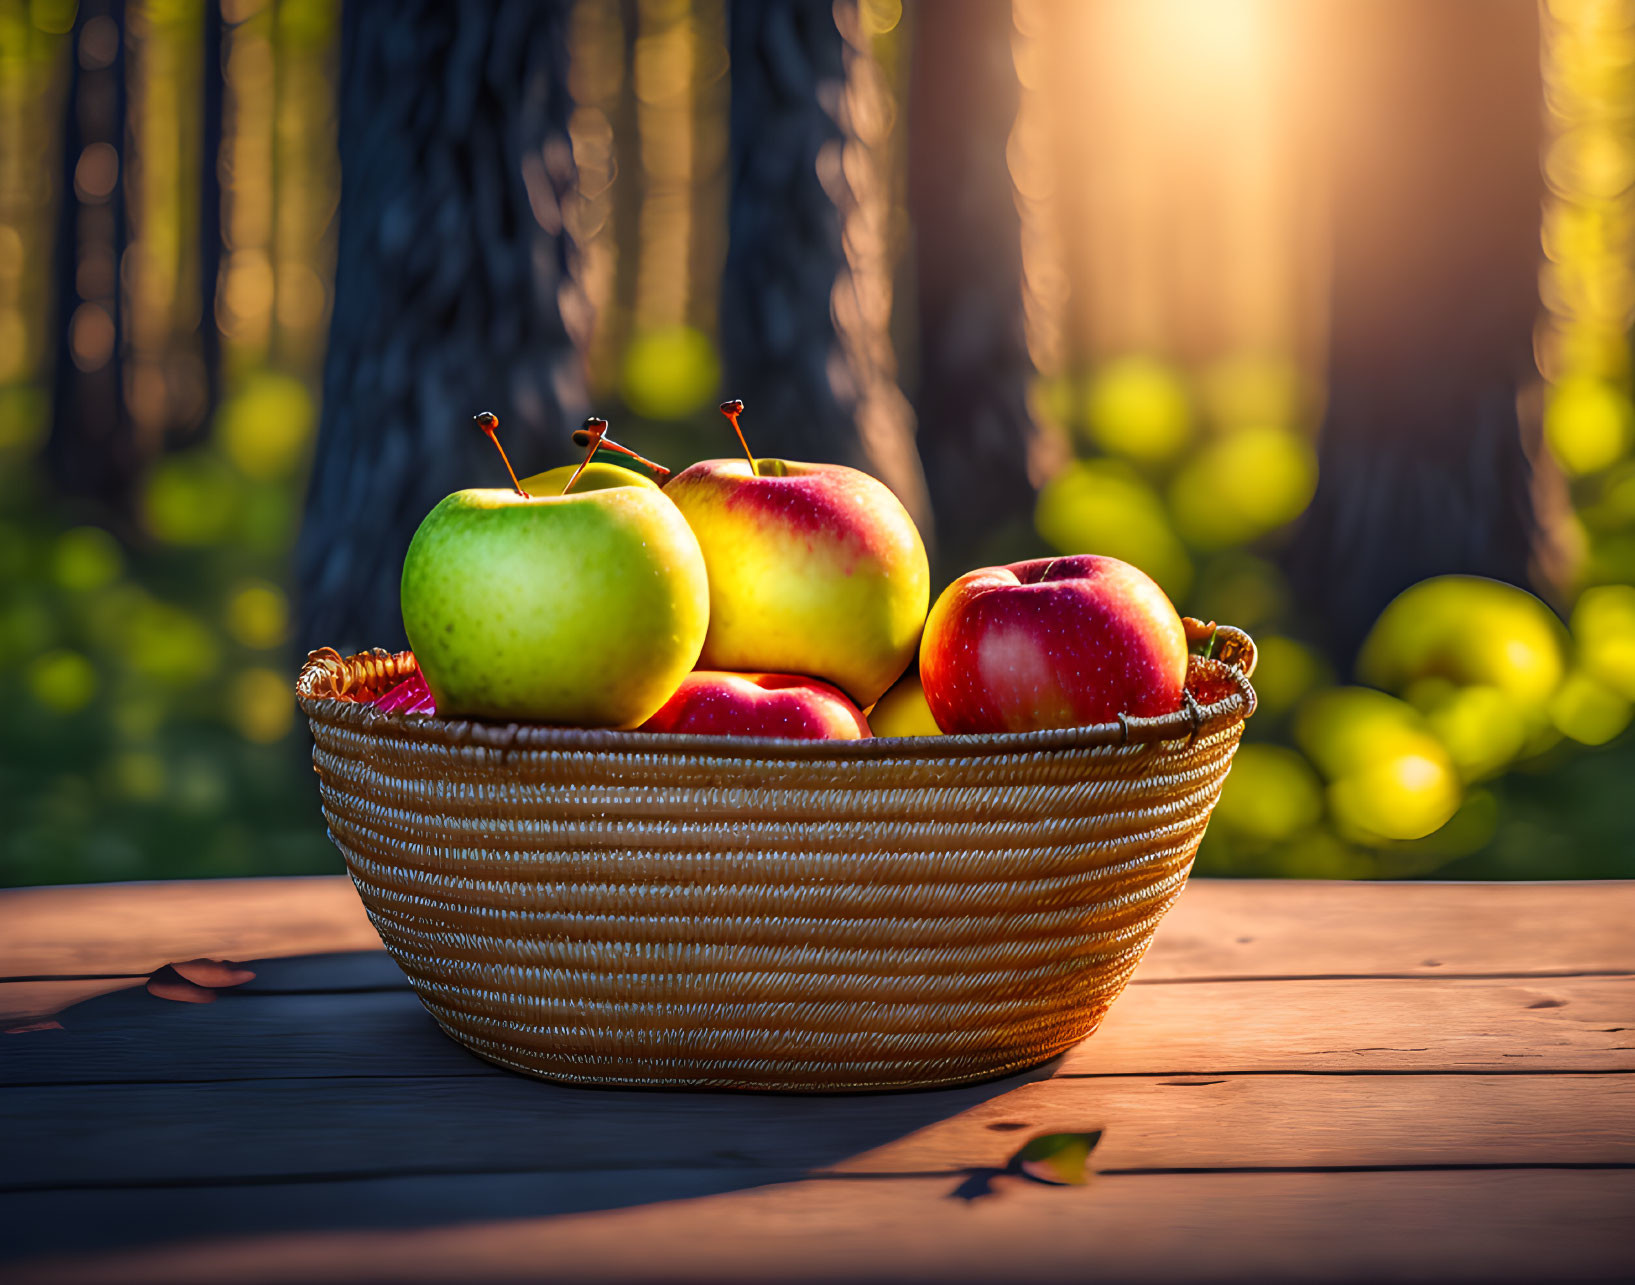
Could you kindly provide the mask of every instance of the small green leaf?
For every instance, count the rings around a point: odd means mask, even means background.
[[[1041,1135],[1032,1139],[1014,1155],[1009,1168],[1035,1181],[1052,1185],[1085,1185],[1089,1179],[1088,1158],[1102,1137],[1102,1130],[1086,1132],[1071,1132]]]

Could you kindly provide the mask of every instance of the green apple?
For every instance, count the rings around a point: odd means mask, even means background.
[[[598,462],[587,466],[570,494],[561,493],[574,469],[557,469],[526,480],[522,490],[472,489],[450,494],[427,515],[412,540],[403,568],[401,599],[405,630],[441,715],[620,729],[640,725],[662,706],[697,662],[709,625],[709,589],[703,556],[688,523],[665,494],[640,474]]]

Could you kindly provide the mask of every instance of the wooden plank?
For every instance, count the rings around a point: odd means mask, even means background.
[[[0,982],[0,1028],[42,1017],[111,990],[132,987],[165,964],[199,958],[242,960],[366,951],[377,960],[384,953],[349,879],[342,876],[193,880],[0,890],[0,978],[28,979]],[[332,984],[345,985],[343,963]]]
[[[573,1173],[418,1174],[373,1180],[308,1181],[248,1186],[204,1186],[0,1193],[0,1226],[7,1228],[0,1250],[7,1285],[31,1278],[61,1280],[140,1279],[142,1268],[127,1278],[120,1265],[130,1248],[182,1239],[218,1241],[223,1237],[358,1228],[420,1228],[499,1219],[555,1217],[624,1206],[634,1202],[667,1202],[745,1188],[799,1175],[731,1168],[644,1168]],[[123,1251],[96,1266],[82,1264],[36,1273],[10,1259],[114,1249]],[[363,1280],[401,1279],[402,1272],[359,1273]],[[175,1268],[161,1266],[149,1278],[163,1282]],[[323,1269],[309,1277],[323,1282],[342,1278]],[[273,1271],[263,1278],[286,1283],[295,1277]],[[473,1277],[458,1270],[439,1279],[467,1281]]]
[[[1635,1071],[1635,978],[1574,978],[1531,981],[1364,980],[1193,984],[1131,988],[1114,1006],[1101,1031],[1066,1055],[1053,1070],[1068,1075],[1195,1074],[1259,1072],[1504,1072]],[[104,996],[60,1014],[63,1029],[0,1036],[0,1085],[152,1080],[183,1082],[254,1078],[500,1074],[443,1036],[410,993],[398,990],[327,994],[220,992],[215,1004],[173,1004],[138,990]]]
[[[1548,1069],[1635,1070],[1635,978],[1574,978],[1525,981],[1449,981],[1438,979],[1183,984],[1132,988],[1115,1003],[1099,1033],[1066,1053],[1060,1074],[1107,1074],[1273,1070],[1362,1072],[1399,1070],[1502,1071]]]
[[[408,990],[410,985],[393,960],[381,949],[318,953],[250,961],[247,970],[255,976],[236,988],[255,993],[336,993],[373,990]],[[72,1006],[111,992],[144,988],[150,974],[138,974],[130,977],[0,982],[0,1032],[45,1017],[56,1017]]]
[[[1635,937],[1626,927],[1635,917],[1635,881],[1562,884],[1379,884],[1194,880],[1166,919],[1139,976],[1143,984],[1178,977],[1268,977],[1635,972]],[[166,963],[200,956],[241,960],[379,949],[348,878],[205,880],[0,891],[0,977],[149,972]]]
[[[63,1029],[0,1036],[0,1085],[146,1081],[195,1082],[228,1079],[332,1078],[354,1076],[496,1076],[508,1074],[468,1053],[443,1034],[409,991],[295,995],[222,992],[216,1002],[205,1006],[172,1003],[136,988],[104,996],[58,1014]]]
[[[1023,1142],[1042,1134],[1099,1130],[1102,1136],[1091,1160],[1096,1170],[1442,1166],[1602,1163],[1635,1165],[1635,1075],[1547,1076],[1292,1076],[1056,1079],[1017,1086],[907,1136],[832,1166],[837,1172],[876,1173],[1003,1167]]]
[[[961,1183],[948,1177],[814,1180],[560,1216],[530,1216],[575,1181],[588,1202],[620,1203],[619,1184],[637,1175],[422,1178],[267,1187],[96,1193],[67,1207],[58,1193],[3,1198],[3,1215],[35,1241],[54,1232],[60,1249],[87,1245],[107,1227],[134,1228],[154,1241],[190,1235],[208,1240],[94,1258],[59,1259],[11,1269],[10,1280],[31,1283],[278,1281],[563,1279],[591,1281],[987,1281],[1027,1277],[1169,1281],[1457,1279],[1503,1281],[1626,1279],[1630,1209],[1635,1206],[1635,1172],[1508,1171],[1172,1174],[1101,1176],[1085,1188],[1047,1186],[1001,1178],[986,1199],[951,1198]],[[353,1229],[225,1239],[218,1229],[231,1217],[252,1219],[269,1231],[310,1226]]]
[[[74,979],[0,983],[0,1034],[10,1033],[13,1028],[23,1028],[59,1015],[66,1009],[103,995],[144,985],[147,978],[128,978]]]
[[[432,1166],[450,1172],[533,1172],[742,1167],[802,1172],[884,1173],[1002,1167],[1023,1142],[1042,1133],[1101,1130],[1095,1165],[1110,1169],[1635,1163],[1635,1076],[1070,1078],[901,1096],[778,1098],[676,1093],[609,1093],[502,1078],[451,1085],[440,1079],[301,1081],[195,1085],[84,1086],[13,1089],[0,1098],[0,1134],[9,1140],[0,1168],[0,1187],[111,1186],[323,1176],[388,1176]]]
[[[1138,985],[1169,978],[1420,975],[1635,972],[1635,881],[1468,884],[1216,880],[1192,880],[1164,921],[1138,976]]]
[[[408,989],[409,983],[395,962],[382,948],[364,951],[332,952],[253,961],[257,977],[243,986],[243,990],[253,992],[315,992],[384,989]]]
[[[797,1174],[846,1159],[979,1105],[1005,1089],[982,1086],[907,1095],[789,1097],[668,1092],[615,1092],[559,1086],[508,1075],[478,1080],[379,1078],[196,1085],[118,1085],[12,1089],[0,1096],[0,1133],[10,1141],[0,1164],[0,1186],[7,1188],[75,1184],[97,1186],[345,1175],[387,1176],[400,1171],[511,1172],[748,1168]]]
[[[181,881],[0,890],[0,978],[146,975],[168,963],[203,957],[242,960],[343,951],[379,951],[379,940],[367,920],[349,878],[324,876],[316,877]],[[29,1007],[17,999],[16,982],[0,994],[0,1012],[19,1014]]]

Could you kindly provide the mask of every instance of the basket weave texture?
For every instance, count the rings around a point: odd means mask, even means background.
[[[1189,688],[1210,700],[1164,718],[1024,734],[808,742],[511,726],[380,712],[368,700],[415,669],[412,655],[313,653],[299,680],[327,824],[383,942],[443,1030],[484,1058],[518,1071],[578,1084],[824,1091],[921,1087],[974,1081],[1045,1062],[1092,1032],[1123,988],[1183,884],[1252,705],[1253,646],[1243,634],[1222,628],[1222,660],[1193,660]]]

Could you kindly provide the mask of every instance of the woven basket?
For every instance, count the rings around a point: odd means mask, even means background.
[[[1253,703],[1253,643],[1223,626],[1217,660],[1193,659],[1187,707],[1173,716],[1038,733],[814,742],[507,726],[382,712],[366,702],[414,669],[413,655],[313,653],[297,688],[312,730],[324,814],[374,925],[429,1011],[447,1033],[488,1061],[568,1083],[815,1091],[922,1087],[982,1080],[1046,1061],[1092,1032],[1126,983],[1184,882]]]

